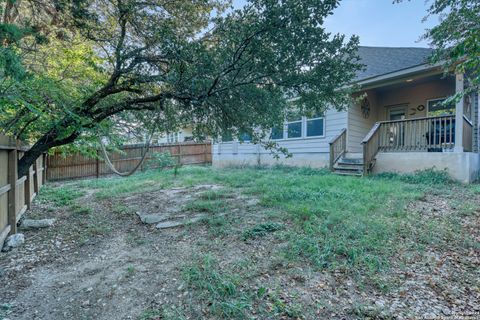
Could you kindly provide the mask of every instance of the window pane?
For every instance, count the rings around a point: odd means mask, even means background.
[[[438,100],[434,100],[428,101],[428,115],[431,116],[450,115],[455,113],[455,106],[451,105],[447,106],[445,106],[441,103],[446,99],[436,99]]]
[[[324,134],[324,123],[323,118],[318,119],[312,120],[307,120],[307,136],[323,136]]]
[[[271,133],[271,137],[269,137],[273,140],[279,139],[283,139],[283,127],[273,127]]]
[[[288,123],[288,138],[298,138],[302,136],[302,122],[295,122],[291,123]]]
[[[241,141],[250,141],[251,139],[251,138],[250,134],[249,134],[245,132],[241,133],[240,132],[239,139]]]

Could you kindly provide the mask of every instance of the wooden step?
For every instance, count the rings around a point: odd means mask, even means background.
[[[334,174],[346,176],[363,176],[363,168],[364,170],[363,162],[363,158],[342,157],[334,164],[333,171]]]
[[[344,167],[336,166],[335,168],[334,166],[334,171],[337,172],[344,172],[363,173],[363,167]]]
[[[336,169],[333,173],[337,175],[348,176],[359,176],[357,177],[363,176],[363,174],[361,171],[360,173],[351,171],[346,171],[348,172],[342,171],[336,171]]]
[[[361,158],[344,158],[346,157],[339,159],[337,163],[343,165],[363,165],[363,159]]]
[[[363,170],[363,164],[351,164],[339,163],[341,162],[334,164],[334,169],[353,170]]]

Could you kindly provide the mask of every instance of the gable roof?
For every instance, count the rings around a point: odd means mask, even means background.
[[[420,65],[427,63],[429,56],[433,53],[433,49],[425,48],[399,47],[372,47],[360,46],[358,51],[361,61],[361,63],[365,65],[365,70],[358,71],[357,74],[356,81],[390,73],[396,71]]]

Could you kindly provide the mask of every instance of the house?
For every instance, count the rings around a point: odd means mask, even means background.
[[[292,157],[275,159],[269,151],[260,146],[247,142],[232,141],[216,143],[213,148],[213,166],[256,164],[271,164],[280,163],[299,166],[326,167],[339,174],[362,174],[386,172],[407,173],[430,168],[447,171],[455,179],[467,183],[477,179],[480,163],[478,126],[479,118],[478,110],[479,100],[478,92],[466,97],[454,105],[446,106],[440,103],[447,97],[463,89],[465,84],[462,74],[444,75],[440,66],[427,63],[427,58],[432,53],[430,49],[411,48],[359,47],[359,54],[366,69],[358,73],[355,81],[359,89],[354,95],[360,98],[344,111],[329,109],[324,114],[314,118],[300,117],[286,121],[282,130],[273,130],[271,138],[291,153]]]
[[[152,140],[154,140],[153,142],[158,144],[167,143],[173,143],[184,142],[193,141],[194,139],[191,127],[185,127],[178,131],[173,133],[162,134],[154,137]]]
[[[176,132],[170,133],[162,133],[154,134],[152,138],[152,144],[172,144],[184,142],[195,141],[195,139],[193,135],[193,131],[191,127],[185,127]],[[125,132],[123,135],[126,141],[125,145],[126,144],[132,145],[133,144],[144,144],[149,138],[149,134],[145,131],[142,136],[135,135],[129,132]]]

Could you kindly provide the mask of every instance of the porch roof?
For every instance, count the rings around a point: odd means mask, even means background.
[[[359,46],[358,53],[362,63],[365,65],[365,69],[358,72],[355,81],[359,81],[391,73],[397,71],[410,68],[428,63],[428,57],[432,54],[433,50],[428,48],[396,47],[373,47]]]

